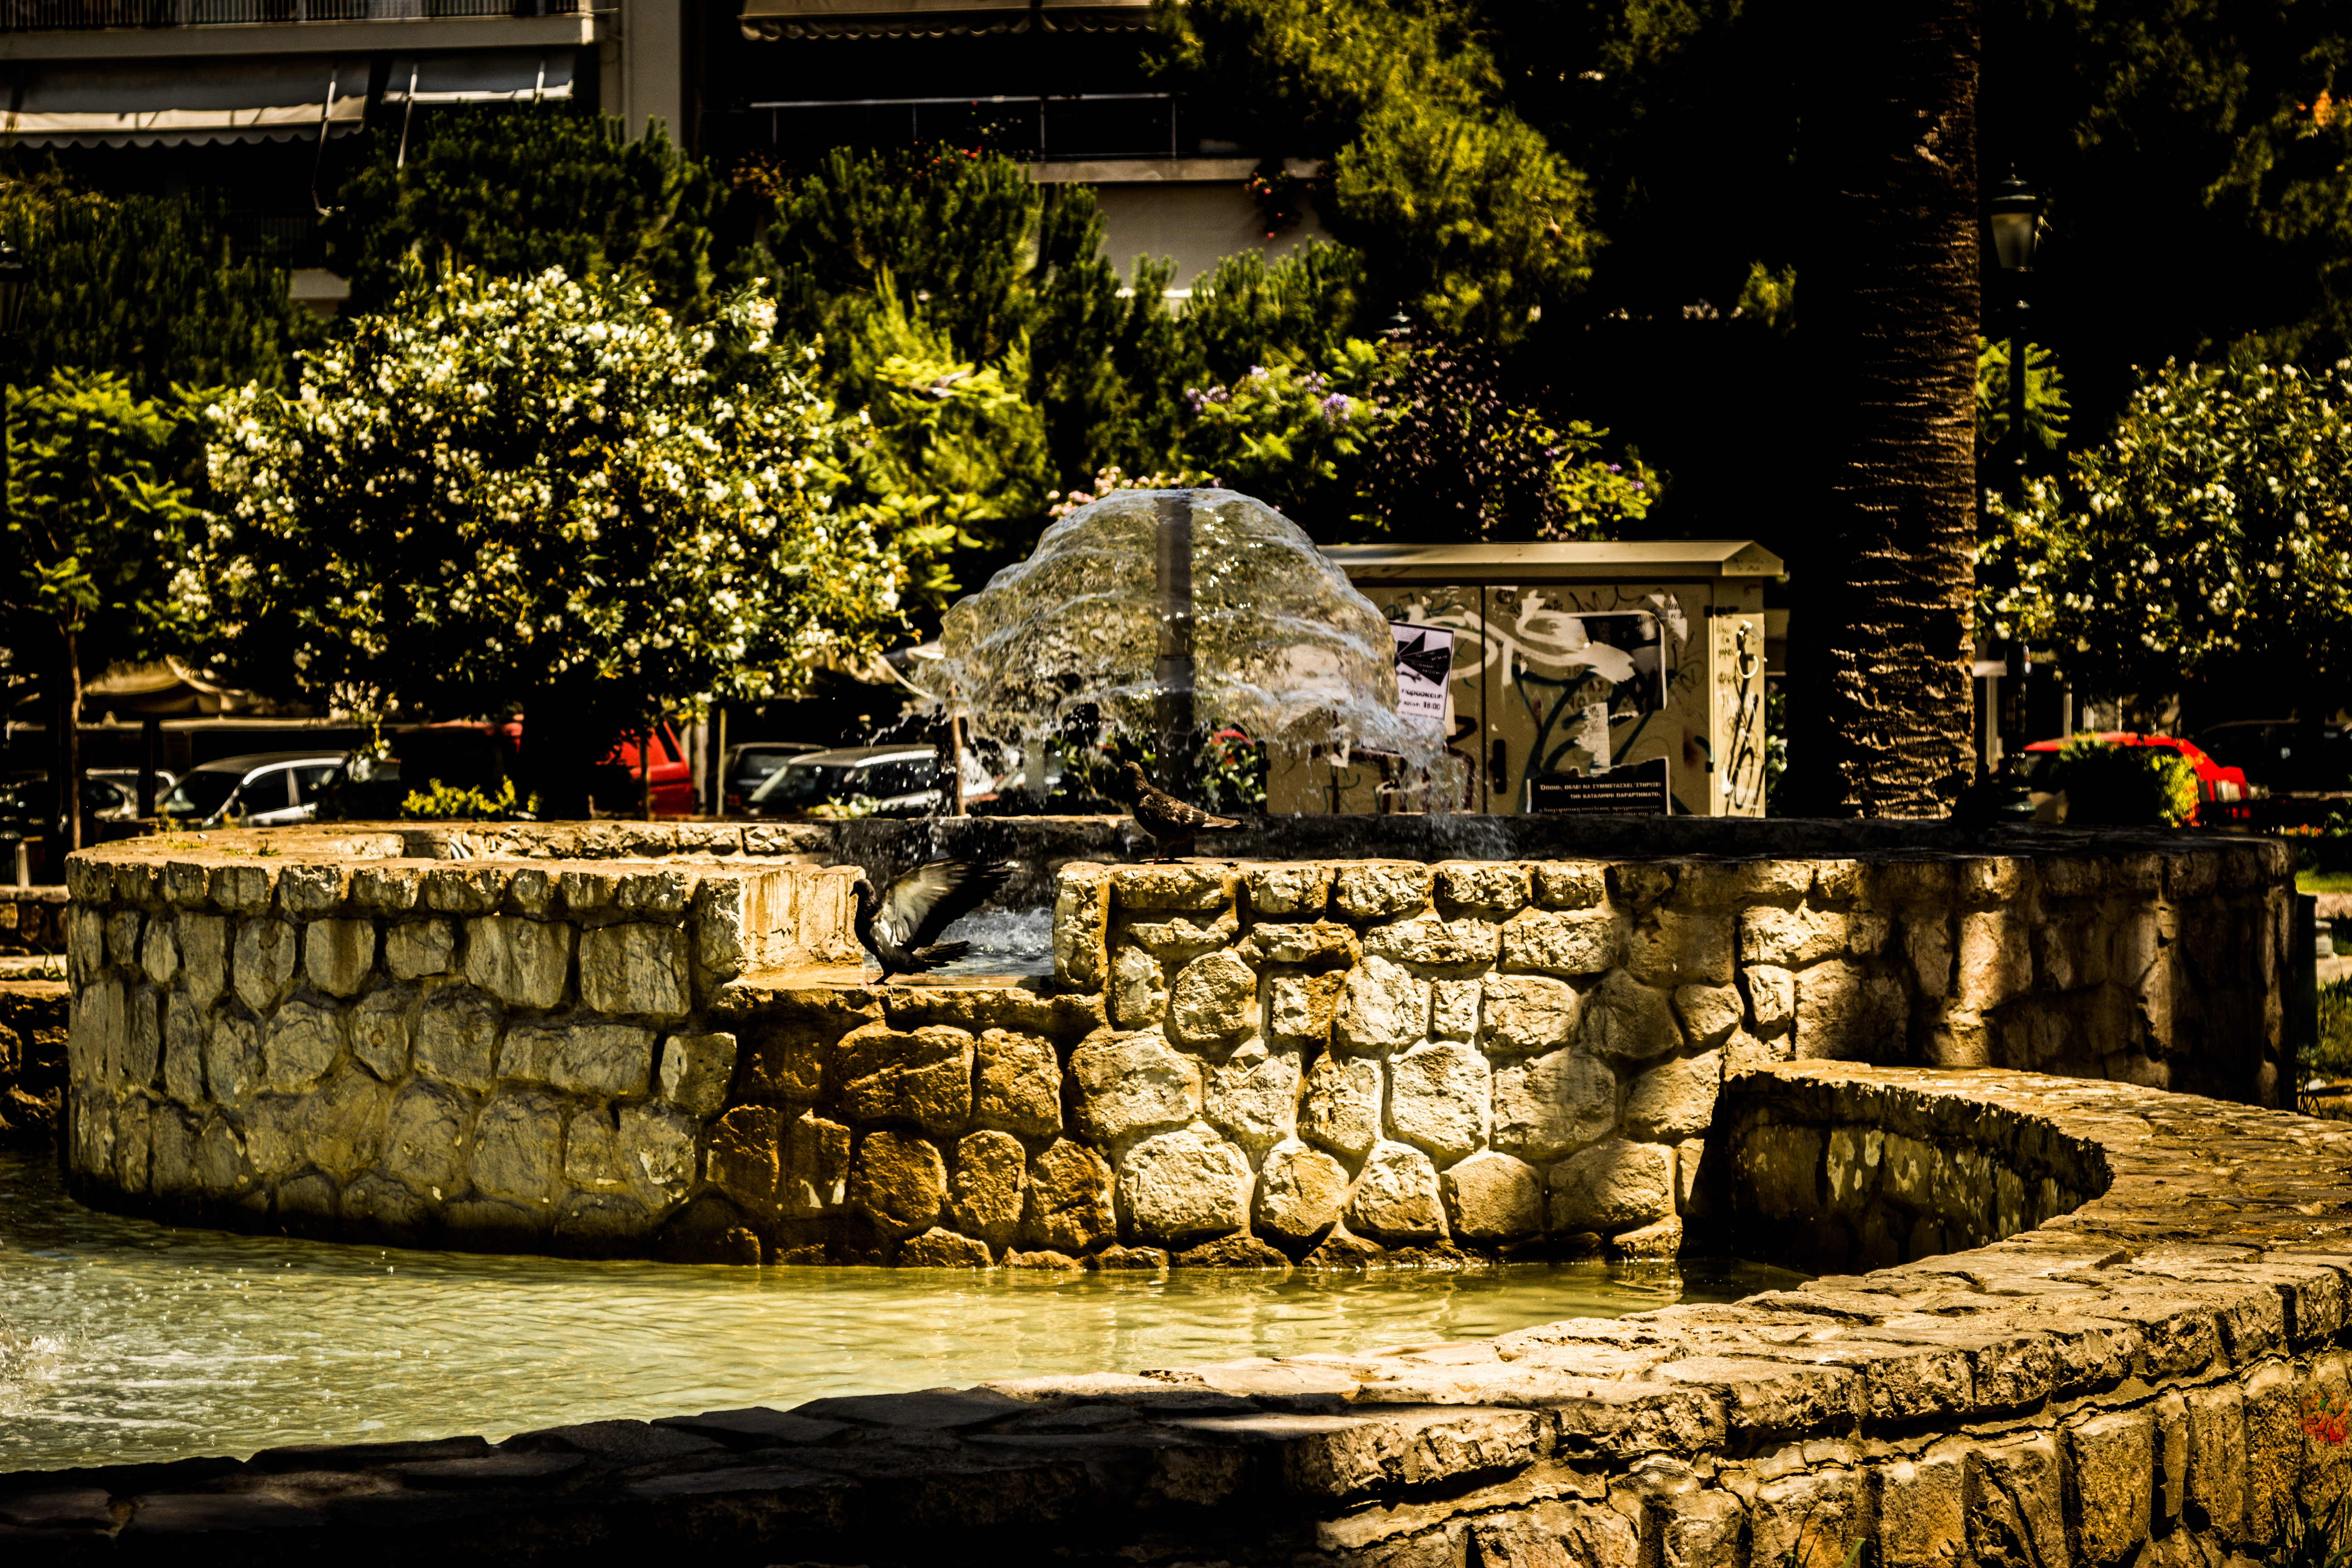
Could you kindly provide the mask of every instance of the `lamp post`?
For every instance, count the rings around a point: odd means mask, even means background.
[[[2013,172],[1998,185],[1988,207],[1988,219],[1999,267],[2011,280],[2011,303],[2009,385],[2011,437],[2014,447],[2012,479],[2021,493],[2027,455],[2026,416],[2027,329],[2030,307],[2025,297],[2025,281],[2032,273],[2042,200]]]

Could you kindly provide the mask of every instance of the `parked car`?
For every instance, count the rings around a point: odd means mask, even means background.
[[[29,837],[47,832],[53,802],[49,775],[40,771],[16,774],[0,785],[0,834]],[[81,793],[84,819],[90,822],[131,819],[136,815],[135,778],[127,785],[106,774],[109,771],[85,773]]]
[[[2176,751],[2190,763],[2197,775],[2198,805],[2189,822],[2209,826],[2243,818],[2252,792],[2242,770],[2221,764],[2195,743],[2171,736],[2120,731],[2096,733],[2095,739],[2114,745],[2161,747]],[[2067,738],[2034,742],[2023,749],[2030,759],[2026,783],[2038,812],[2056,797],[2050,783],[2050,773]]]
[[[892,816],[922,816],[936,810],[940,801],[937,780],[941,766],[936,746],[902,744],[814,752],[789,758],[745,802],[750,815],[773,816],[807,815],[818,806],[871,801],[871,815]],[[996,783],[974,756],[966,753],[961,785],[966,802],[990,795]]]
[[[2278,794],[2330,794],[2352,791],[2352,726],[2331,723],[2303,723],[2289,720],[2240,720],[2211,726],[2199,732],[2196,742],[2219,762],[2241,769],[2250,783]]]
[[[677,731],[666,721],[654,732],[649,779],[652,810],[656,816],[687,816],[695,813],[696,800],[692,770]],[[635,736],[625,734],[598,765],[599,779],[591,792],[601,816],[635,816],[639,807],[641,755]],[[612,780],[617,772],[617,788]]]
[[[87,768],[84,775],[87,780],[102,780],[119,786],[124,792],[125,799],[122,814],[125,818],[136,816],[140,770],[136,767],[116,768]],[[155,772],[154,798],[158,805],[176,784],[177,775],[171,771],[159,768]]]
[[[390,757],[369,760],[364,779],[351,772],[335,782],[337,813],[347,819],[396,817],[409,794],[439,784],[497,797],[503,784],[521,772],[520,753],[526,743],[522,721],[510,720],[497,722],[455,721],[395,729],[385,733]],[[688,816],[695,809],[692,771],[675,729],[666,724],[655,734],[651,773],[653,805],[656,816]],[[618,739],[595,767],[589,791],[601,815],[635,816],[640,803],[639,752],[634,736]]]
[[[743,812],[750,797],[789,759],[824,749],[812,742],[747,742],[729,748],[721,763],[721,811],[730,815]]]
[[[343,766],[349,753],[337,750],[278,752],[227,758],[202,763],[181,777],[160,804],[161,814],[184,826],[203,828],[225,826],[277,826],[315,819],[320,800]]]

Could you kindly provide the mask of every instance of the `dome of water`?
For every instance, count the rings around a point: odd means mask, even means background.
[[[1046,531],[1030,559],[997,574],[984,590],[960,601],[945,614],[938,691],[969,716],[973,733],[1033,743],[1064,732],[1072,722],[1141,735],[1231,728],[1297,754],[1316,747],[1363,747],[1425,761],[1436,743],[1398,719],[1394,639],[1386,620],[1298,527],[1256,499],[1223,489],[1119,491],[1076,510]]]

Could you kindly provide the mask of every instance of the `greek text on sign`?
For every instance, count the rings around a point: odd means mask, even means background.
[[[1396,641],[1396,670],[1399,716],[1425,732],[1443,735],[1445,728],[1448,681],[1451,668],[1454,632],[1449,628],[1391,622],[1391,630]]]

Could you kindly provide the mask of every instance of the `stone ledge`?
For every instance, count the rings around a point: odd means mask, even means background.
[[[1978,1249],[1716,1305],[1553,1323],[1488,1340],[814,1402],[791,1413],[754,1410],[566,1426],[506,1440],[295,1448],[222,1460],[0,1478],[0,1542],[16,1561],[247,1562],[326,1549],[352,1561],[572,1562],[583,1549],[692,1548],[703,1561],[933,1563],[950,1531],[961,1561],[1034,1556],[1057,1541],[1086,1562],[1398,1565],[1512,1562],[1743,1568],[1796,1559],[1837,1563],[1863,1537],[1886,1563],[2214,1562],[2277,1539],[2290,1501],[2322,1484],[2299,1419],[2305,1399],[2347,1391],[2347,1278],[2352,1278],[2352,1127],[2120,1085],[1999,1071],[1945,1072],[1811,1062],[1735,1077],[1731,1108],[1787,1125],[1993,1125],[1988,1147],[2032,1150],[2106,1184],[2076,1210]]]

